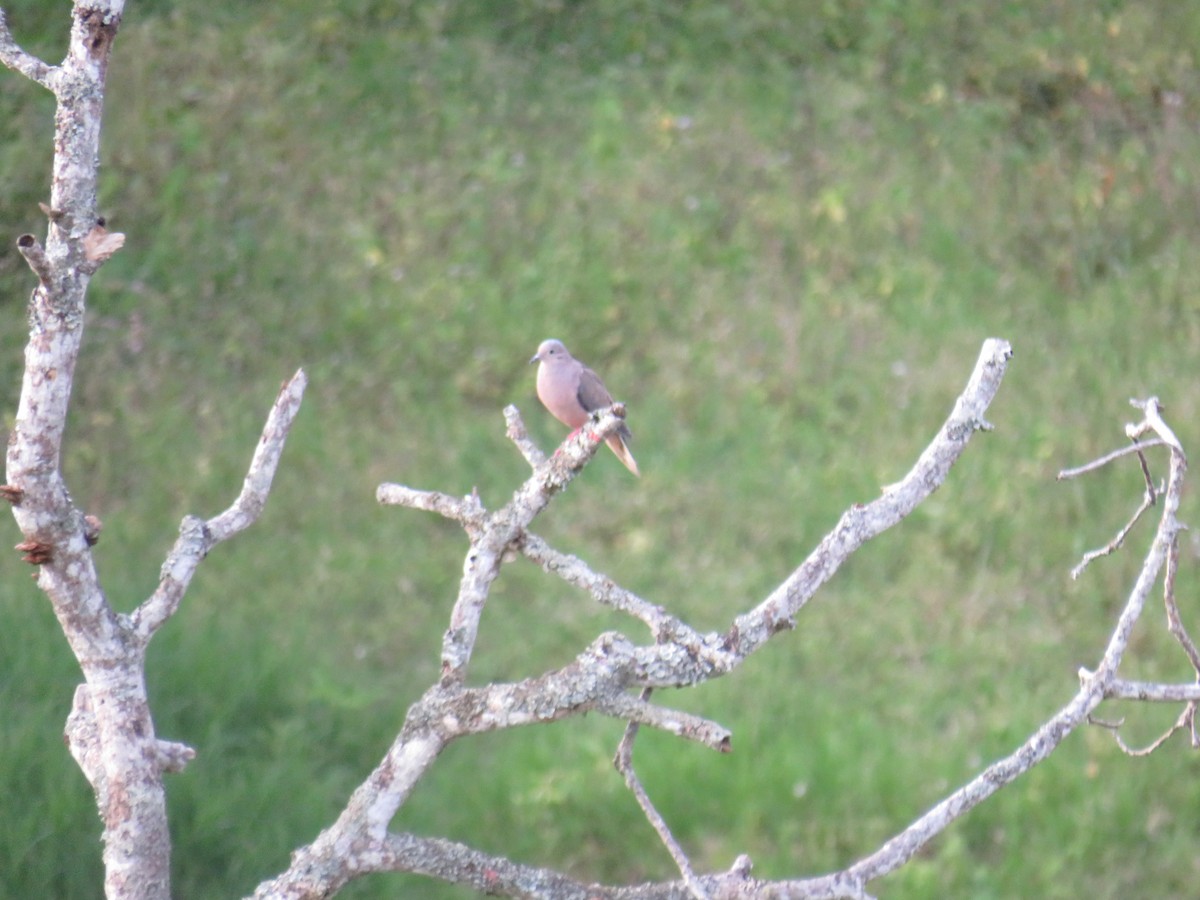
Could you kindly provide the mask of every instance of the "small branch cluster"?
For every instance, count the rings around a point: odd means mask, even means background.
[[[973,431],[990,428],[984,417],[1012,351],[1005,342],[986,342],[972,378],[944,427],[905,477],[872,502],[851,508],[814,551],[777,589],[719,633],[700,633],[662,607],[634,595],[577,558],[556,550],[529,529],[533,518],[581,467],[618,422],[606,410],[548,459],[529,441],[516,409],[505,410],[509,435],[535,472],[504,509],[489,513],[475,493],[462,499],[391,484],[379,488],[379,501],[435,512],[460,522],[470,539],[460,591],[443,646],[443,679],[410,709],[403,731],[371,777],[358,789],[338,822],[296,855],[288,871],[259,887],[259,898],[324,896],[364,871],[421,871],[493,894],[548,897],[742,897],[867,898],[867,885],[899,868],[953,822],[1050,755],[1066,736],[1086,721],[1101,724],[1092,713],[1107,698],[1184,704],[1175,726],[1148,748],[1130,753],[1149,753],[1178,729],[1189,728],[1195,744],[1195,708],[1200,699],[1200,656],[1182,623],[1173,593],[1180,526],[1177,517],[1187,459],[1153,399],[1139,404],[1146,417],[1127,431],[1135,441],[1152,432],[1157,437],[1059,475],[1075,478],[1133,454],[1139,459],[1147,486],[1142,506],[1109,546],[1087,556],[1081,566],[1116,549],[1146,510],[1161,503],[1162,515],[1141,572],[1095,671],[1081,670],[1078,693],[1011,754],[989,766],[867,856],[840,871],[817,877],[768,882],[752,878],[750,858],[741,856],[726,873],[698,874],[639,780],[632,759],[638,728],[646,724],[726,752],[731,747],[729,731],[715,723],[650,703],[653,687],[690,685],[731,672],[781,629],[790,628],[808,599],[862,543],[899,521],[942,482]],[[534,869],[453,844],[389,832],[388,824],[416,781],[446,743],[463,735],[560,718],[591,709],[629,722],[613,762],[682,874],[679,881],[621,888],[577,883],[551,871]],[[566,668],[514,684],[468,689],[462,683],[487,589],[500,566],[517,553],[587,593],[597,602],[630,615],[649,629],[655,643],[638,646],[620,634],[602,635]],[[1164,567],[1164,592],[1169,626],[1197,674],[1196,684],[1153,684],[1123,680],[1116,673],[1147,599]],[[1162,487],[1154,485],[1145,451],[1158,446],[1170,449],[1169,474]]]
[[[639,726],[654,727],[723,752],[731,748],[731,733],[718,723],[650,702],[652,688],[690,686],[732,672],[779,631],[792,627],[797,614],[818,589],[861,545],[902,520],[941,484],[974,432],[990,428],[984,416],[1001,383],[1012,351],[1006,341],[985,341],[972,376],[943,427],[906,476],[875,499],[847,510],[835,528],[781,585],[719,632],[700,632],[662,607],[635,595],[573,556],[560,552],[530,530],[534,518],[571,481],[624,418],[619,406],[599,411],[548,459],[529,439],[516,408],[505,409],[507,432],[533,472],[504,507],[490,512],[475,493],[461,498],[389,483],[379,486],[378,501],[433,512],[459,522],[469,538],[458,594],[442,644],[442,678],[409,709],[402,731],[372,775],[357,789],[339,819],[312,844],[296,852],[289,870],[258,888],[256,898],[327,897],[353,877],[372,871],[423,871],[429,846],[415,837],[389,832],[390,821],[429,765],[450,741],[471,734],[555,720],[593,710],[629,722],[614,762],[681,871],[682,881],[626,889],[568,883],[555,873],[541,872],[549,889],[530,889],[523,867],[490,857],[486,864],[496,877],[485,886],[489,892],[539,896],[648,897],[760,896],[774,888],[751,879],[749,859],[741,856],[727,873],[698,875],[636,777],[632,750]],[[502,565],[519,554],[590,595],[597,602],[627,614],[648,628],[654,642],[641,645],[618,633],[602,634],[563,668],[511,684],[466,688],[465,679],[489,590]],[[871,876],[849,870],[818,884],[786,883],[789,890],[803,884],[801,896],[866,896],[862,888]],[[477,884],[466,870],[440,876],[463,884]],[[945,824],[906,845],[909,856]],[[395,853],[396,846],[413,847],[412,855]],[[901,856],[889,850],[889,862]]]
[[[130,618],[132,632],[144,643],[175,613],[199,564],[216,544],[228,539],[253,524],[263,511],[287,436],[298,413],[307,381],[304,371],[299,369],[282,387],[271,409],[239,495],[225,511],[207,520],[186,516],[180,525],[180,535],[161,568],[159,585],[153,594],[134,611]]]
[[[1113,699],[1184,703],[1183,709],[1174,724],[1146,747],[1136,750],[1125,743],[1119,731],[1123,721],[1111,722],[1090,715],[1089,722],[1111,731],[1120,749],[1133,756],[1149,755],[1180,729],[1188,729],[1193,747],[1200,747],[1196,724],[1196,707],[1200,693],[1200,653],[1182,621],[1175,592],[1179,555],[1178,535],[1184,527],[1177,518],[1187,467],[1187,458],[1181,443],[1162,417],[1162,408],[1157,396],[1129,402],[1143,413],[1142,421],[1126,425],[1125,432],[1134,445],[1108,454],[1091,463],[1058,473],[1059,480],[1087,474],[1132,453],[1138,458],[1145,485],[1143,499],[1126,524],[1106,546],[1086,553],[1070,574],[1076,579],[1091,562],[1118,549],[1146,511],[1162,501],[1163,507],[1158,529],[1134,592],[1119,621],[1118,628],[1096,673],[1081,668],[1080,679],[1085,687],[1099,685],[1103,699]],[[1195,677],[1192,684],[1152,684],[1120,680],[1115,674],[1147,594],[1152,588],[1163,569],[1163,596],[1169,633],[1176,639]],[[1155,485],[1144,450],[1162,446],[1169,448],[1168,476],[1164,486]],[[1147,433],[1156,436],[1147,442],[1140,441]]]

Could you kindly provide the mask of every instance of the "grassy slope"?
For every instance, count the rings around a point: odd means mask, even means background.
[[[1200,13],[1175,3],[1015,12],[1011,3],[723,4],[518,2],[488,13],[445,2],[397,5],[362,1],[330,10],[296,2],[222,9],[199,20],[168,4],[132,5],[113,62],[101,203],[129,245],[95,280],[66,465],[75,496],[107,524],[97,553],[110,597],[125,609],[147,594],[182,513],[212,513],[231,498],[278,380],[302,363],[313,384],[263,523],[207,561],[180,616],[155,643],[150,672],[160,733],[198,746],[198,762],[170,782],[179,897],[226,896],[247,890],[325,823],[378,757],[416,693],[430,680],[463,544],[455,529],[417,514],[375,509],[371,491],[384,478],[502,501],[523,467],[503,437],[501,406],[516,401],[546,445],[561,434],[534,403],[527,355],[549,333],[580,349],[630,406],[642,481],[603,457],[538,527],[558,544],[704,627],[717,627],[779,580],[849,505],[899,476],[934,431],[988,334],[1012,339],[1018,354],[992,417],[998,431],[976,441],[946,488],[899,529],[865,550],[804,615],[799,628],[727,681],[677,699],[734,729],[736,753],[723,758],[647,734],[638,761],[665,814],[703,867],[722,867],[746,850],[766,877],[819,871],[851,861],[1024,736],[1071,693],[1075,667],[1093,662],[1137,560],[1107,559],[1075,585],[1064,574],[1082,550],[1106,540],[1141,494],[1132,469],[1056,487],[1052,472],[1118,444],[1127,395],[1160,393],[1185,444],[1196,446],[1199,277],[1189,261],[1200,233],[1196,58]],[[878,887],[886,897],[1186,895],[1196,878],[1195,787],[1183,741],[1135,762],[1089,731],[939,840],[920,860]],[[607,764],[620,727],[595,718],[453,746],[396,823],[609,880],[668,877],[671,869]],[[82,780],[58,742],[76,673],[46,606],[11,555],[0,560],[0,703],[8,723],[0,732],[0,892],[12,897],[95,895],[99,829]],[[629,628],[523,564],[506,569],[489,609],[475,677],[513,679],[567,659],[600,628]],[[0,219],[11,234],[37,229],[50,138],[47,100],[9,76],[0,82]],[[0,386],[15,409],[27,274],[12,250],[0,250],[0,296],[8,298]],[[1131,658],[1130,674],[1187,677],[1152,613]],[[65,18],[6,4],[18,33],[52,56]],[[1148,736],[1175,711],[1129,710],[1131,732]],[[346,892],[354,897],[394,896],[395,879],[369,879]],[[1155,94],[1180,91],[1183,121],[1172,127]],[[421,895],[458,896],[412,879]]]

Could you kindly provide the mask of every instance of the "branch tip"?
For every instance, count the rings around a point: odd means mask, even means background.
[[[146,641],[175,613],[199,564],[214,546],[254,524],[265,507],[276,470],[292,425],[299,411],[306,382],[302,368],[283,385],[270,410],[246,474],[241,491],[230,506],[221,513],[207,520],[191,515],[185,516],[181,523],[179,536],[162,565],[159,584],[155,591],[133,614],[135,632]]]
[[[156,759],[161,769],[166,772],[177,773],[182,772],[186,767],[196,756],[195,749],[185,744],[171,741],[158,740],[155,749]]]
[[[751,857],[747,854],[740,854],[734,861],[728,872],[743,879],[748,878],[753,870],[753,862]]]
[[[51,88],[52,77],[56,69],[22,48],[15,41],[8,26],[3,9],[0,7],[0,63],[45,87]]]
[[[42,285],[48,285],[52,282],[53,272],[51,265],[43,247],[34,235],[26,233],[19,236],[16,243],[18,249]]]
[[[506,422],[506,435],[514,444],[532,469],[536,469],[545,462],[546,458],[544,453],[539,449],[529,436],[518,408],[511,404],[504,408],[504,415]]]

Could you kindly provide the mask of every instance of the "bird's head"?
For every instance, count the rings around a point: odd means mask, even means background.
[[[552,365],[558,362],[572,360],[571,356],[561,341],[554,339],[547,339],[540,344],[536,354],[529,360],[530,364],[540,362]]]

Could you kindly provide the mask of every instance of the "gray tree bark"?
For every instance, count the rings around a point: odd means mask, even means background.
[[[288,383],[276,401],[242,493],[229,510],[210,521],[188,518],[163,568],[159,588],[130,616],[115,613],[100,585],[91,548],[100,537],[100,523],[77,508],[64,482],[60,462],[65,421],[83,332],[86,292],[91,277],[123,243],[123,236],[107,232],[96,208],[96,184],[107,65],[123,11],[123,0],[94,0],[74,4],[69,50],[61,65],[50,66],[17,47],[0,10],[0,61],[51,91],[56,99],[53,169],[45,245],[32,235],[22,235],[16,243],[38,280],[28,304],[30,333],[18,410],[8,445],[5,496],[25,539],[18,546],[25,560],[37,567],[37,585],[45,592],[85,678],[76,692],[66,731],[67,744],[95,792],[103,827],[105,890],[109,898],[160,900],[169,897],[170,847],[163,772],[180,770],[194,754],[189,747],[157,739],[148,703],[144,673],[145,650],[153,635],[175,610],[199,561],[215,543],[250,524],[260,511],[305,384],[300,372]]]

